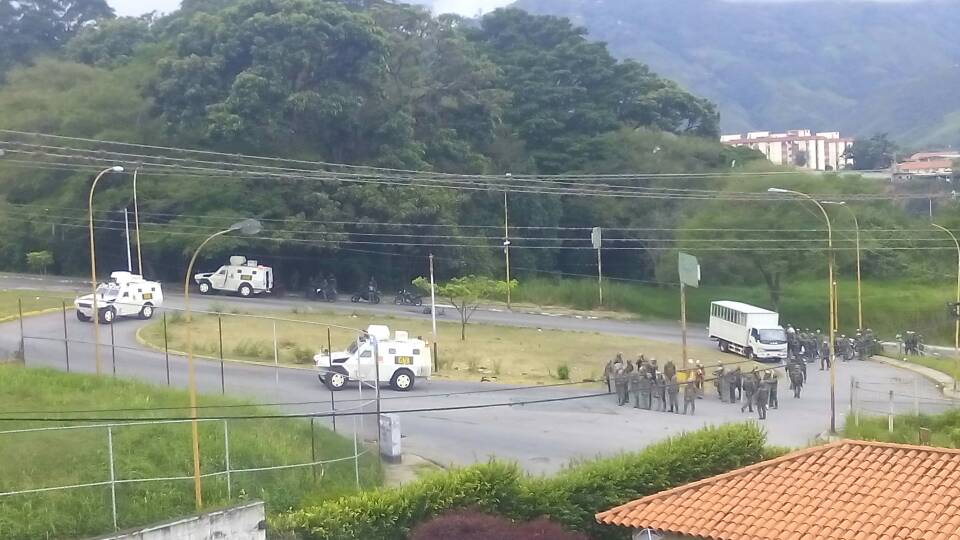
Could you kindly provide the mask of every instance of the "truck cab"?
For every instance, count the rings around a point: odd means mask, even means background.
[[[97,308],[100,322],[109,324],[115,321],[117,317],[127,317],[136,316],[142,319],[151,319],[156,308],[162,306],[163,300],[162,288],[159,282],[143,280],[142,276],[123,271],[112,272],[110,282],[98,284],[96,291]],[[76,298],[74,303],[78,320],[85,322],[90,321],[93,316],[93,294],[88,294]]]
[[[271,293],[273,283],[273,275],[271,267],[261,265],[255,260],[248,260],[242,256],[231,256],[228,264],[220,267],[216,272],[202,273],[196,273],[193,280],[197,283],[200,294],[210,294],[216,291],[222,291],[236,293],[243,297],[249,297],[255,294]]]
[[[418,338],[410,338],[406,331],[396,331],[392,337],[388,326],[378,325],[369,325],[365,334],[360,335],[343,351],[330,353],[325,351],[313,356],[319,373],[317,378],[331,390],[342,390],[350,381],[362,381],[388,383],[395,391],[411,391],[418,379],[429,380],[432,374],[432,363],[429,344]],[[378,356],[375,364],[374,355]]]
[[[736,301],[716,301],[711,303],[709,330],[709,338],[717,340],[720,351],[733,353],[757,360],[769,360],[778,361],[787,359],[787,343],[785,330],[779,325],[779,313]]]

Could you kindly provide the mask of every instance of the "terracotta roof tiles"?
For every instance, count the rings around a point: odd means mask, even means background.
[[[810,448],[636,500],[596,515],[600,523],[653,530],[662,533],[717,540],[802,540],[827,538],[856,540],[895,539],[960,539],[960,450],[860,441],[844,440],[822,446]]]

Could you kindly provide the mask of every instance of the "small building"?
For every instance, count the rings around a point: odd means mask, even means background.
[[[928,179],[937,180],[947,180],[952,178],[955,163],[960,159],[960,153],[951,151],[944,152],[926,152],[916,153],[906,160],[895,165],[893,175],[893,180],[899,182],[905,182]]]
[[[960,538],[960,450],[888,443],[843,440],[806,449],[642,498],[597,514],[597,522],[633,529],[633,539],[656,540],[779,540],[850,539],[865,540],[896,539],[943,540]]]
[[[773,133],[766,131],[750,132],[745,134],[730,134],[721,136],[721,143],[731,146],[745,146],[759,151],[765,155],[768,160],[778,165],[799,167],[811,170],[834,171],[848,168],[853,162],[845,155],[854,142],[852,138],[841,137],[839,132],[812,132],[806,128],[778,133]]]

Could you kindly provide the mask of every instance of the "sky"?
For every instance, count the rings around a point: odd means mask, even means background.
[[[467,16],[474,16],[480,13],[485,13],[497,8],[509,4],[514,0],[406,0],[411,2],[427,5],[431,5],[435,13],[456,13]],[[107,0],[120,16],[137,16],[154,10],[163,13],[167,13],[178,8],[181,0]],[[803,1],[801,0],[735,0],[740,1]],[[873,0],[877,1],[905,1],[903,0]]]
[[[413,2],[432,6],[435,13],[456,13],[469,16],[476,15],[480,12],[487,12],[499,7],[509,4],[513,0],[413,0]],[[179,7],[180,0],[107,0],[120,16],[137,16],[154,10],[163,13],[171,12]]]

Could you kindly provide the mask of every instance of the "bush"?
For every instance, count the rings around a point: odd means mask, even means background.
[[[416,527],[410,536],[410,540],[447,540],[451,539],[466,540],[587,540],[584,535],[566,531],[558,525],[545,519],[540,519],[525,523],[516,523],[504,518],[469,510],[465,511],[447,513]]]
[[[562,364],[558,366],[557,375],[558,379],[566,381],[570,379],[570,367],[566,364]]]
[[[525,476],[516,465],[495,462],[434,474],[418,482],[397,488],[365,493],[279,516],[272,523],[276,531],[295,531],[303,539],[346,540],[365,538],[383,540],[405,540],[416,525],[450,510],[469,508],[518,520],[526,520],[547,517],[567,529],[585,532],[592,539],[624,538],[624,531],[598,525],[594,518],[595,513],[646,495],[760,461],[764,451],[764,434],[753,424],[736,424],[706,429],[669,439],[638,452],[577,464],[551,478],[533,478]]]
[[[263,341],[243,339],[234,346],[234,354],[241,358],[256,359],[264,359],[271,354],[272,349],[271,345]]]

